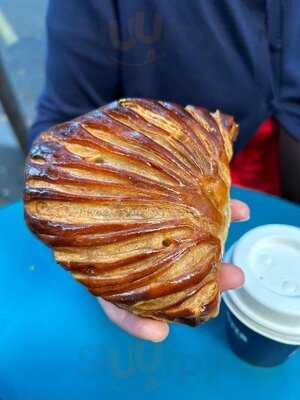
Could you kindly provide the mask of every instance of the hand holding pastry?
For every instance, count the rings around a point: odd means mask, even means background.
[[[111,303],[99,298],[99,301],[106,315],[121,328],[127,332],[142,339],[159,342],[165,339],[168,335],[169,331],[169,327],[167,323],[147,318],[142,318],[130,313],[127,311],[119,308]],[[244,276],[242,270],[235,265],[222,263],[220,274],[220,287],[221,291],[224,291],[240,287],[244,281]],[[249,217],[249,210],[247,205],[237,200],[231,200],[231,209],[232,221],[246,221]]]
[[[231,116],[217,112],[212,113],[203,108],[190,106],[183,107],[162,101],[141,99],[121,99],[67,123],[58,125],[41,134],[34,144],[26,163],[25,216],[30,229],[42,240],[53,248],[55,259],[93,294],[103,299],[102,303],[108,315],[121,326],[135,334],[151,339],[149,325],[165,330],[160,339],[167,333],[166,321],[179,322],[194,326],[216,316],[219,309],[220,291],[241,284],[241,274],[232,266],[220,268],[230,219],[238,219],[238,215],[246,217],[247,209],[235,200],[230,208],[230,174],[229,165],[238,128]]]

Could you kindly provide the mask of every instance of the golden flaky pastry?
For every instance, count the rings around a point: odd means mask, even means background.
[[[92,293],[105,299],[140,316],[195,325],[218,314],[220,291],[218,280],[218,272],[230,218],[229,198],[230,182],[229,162],[232,156],[232,142],[237,133],[237,126],[232,117],[219,112],[211,113],[204,108],[189,106],[183,107],[167,102],[132,98],[119,100],[69,122],[58,125],[41,134],[34,144],[27,160],[26,171],[25,216],[30,229],[43,241],[53,248],[56,260]]]

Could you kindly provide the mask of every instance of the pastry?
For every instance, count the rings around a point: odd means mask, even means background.
[[[229,195],[230,189],[229,163],[232,156],[232,143],[236,136],[238,128],[232,117],[217,111],[212,113],[203,108],[191,106],[182,107],[176,104],[154,100],[129,98],[116,101],[71,121],[56,126],[41,134],[35,142],[26,162],[25,215],[28,226],[39,238],[54,250],[55,259],[93,294],[141,316],[162,320],[180,322],[195,326],[218,314],[220,293],[218,274],[230,219]]]

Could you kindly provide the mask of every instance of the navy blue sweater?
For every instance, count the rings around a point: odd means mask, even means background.
[[[146,97],[204,106],[212,110],[219,109],[236,117],[241,128],[236,147],[241,148],[264,119],[272,115],[293,135],[300,141],[300,0],[66,0],[50,0],[47,19],[48,45],[46,80],[45,88],[39,101],[37,119],[31,130],[31,142],[37,134],[53,125],[73,118],[120,97]]]

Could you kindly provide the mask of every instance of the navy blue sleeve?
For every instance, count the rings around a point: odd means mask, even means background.
[[[110,24],[116,23],[115,6],[113,0],[105,0],[100,2],[96,0],[70,0],[66,1],[56,0],[50,0],[47,16],[47,45],[46,80],[44,89],[38,103],[36,120],[31,129],[29,139],[30,145],[38,134],[52,126],[78,116],[114,99],[119,96],[119,77],[118,56],[109,36]]]
[[[282,31],[282,48],[280,56],[280,90],[276,106],[276,117],[282,125],[288,132],[292,136],[300,143],[300,41],[300,4],[299,0],[290,0],[284,4],[284,19],[282,23],[283,27]]]

